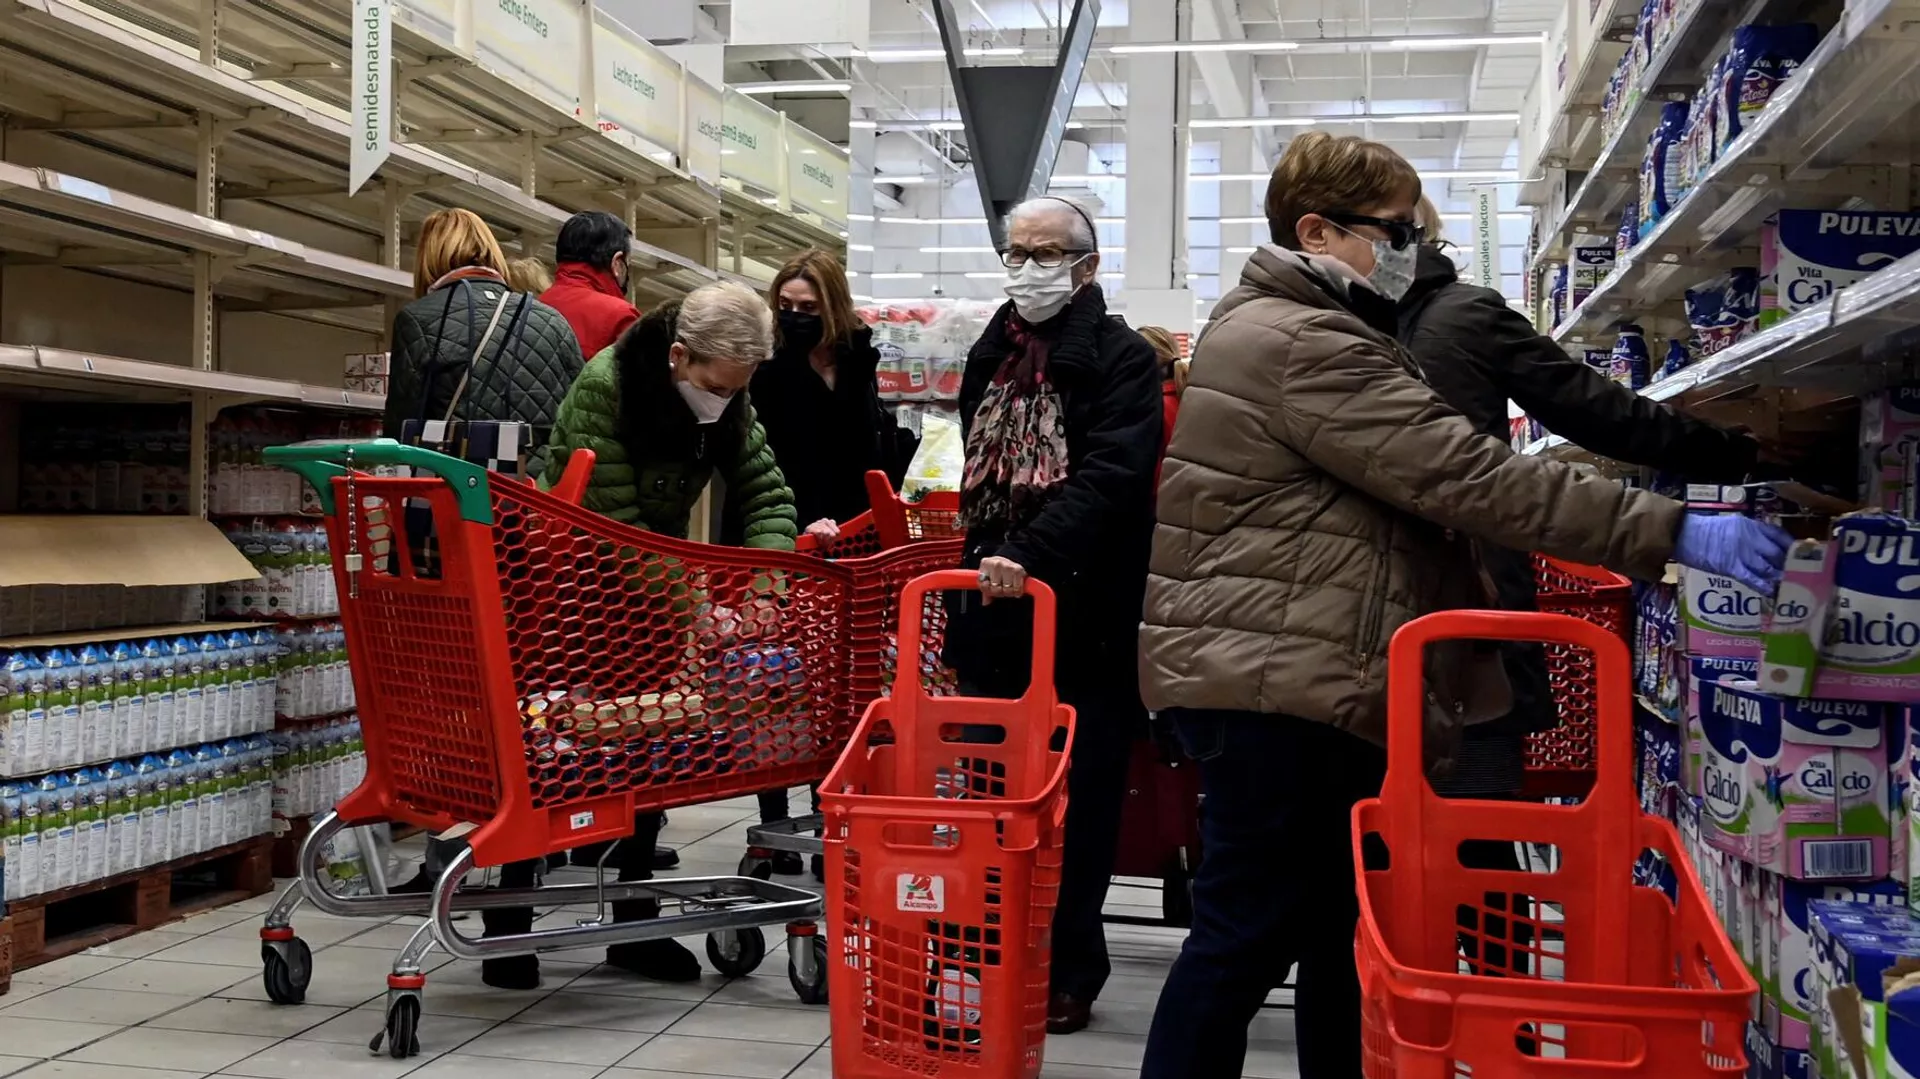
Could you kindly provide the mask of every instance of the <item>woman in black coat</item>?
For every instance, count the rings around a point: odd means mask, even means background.
[[[899,426],[879,399],[876,374],[879,357],[870,332],[855,313],[845,272],[835,256],[814,248],[794,257],[775,275],[768,300],[778,316],[775,356],[756,370],[749,390],[770,447],[793,495],[798,519],[810,534],[829,544],[839,534],[837,525],[871,508],[864,476],[877,469],[898,489],[918,443],[915,435]],[[760,800],[763,823],[789,817],[785,790],[763,792]],[[780,851],[773,862],[777,872],[799,873],[799,855]]]

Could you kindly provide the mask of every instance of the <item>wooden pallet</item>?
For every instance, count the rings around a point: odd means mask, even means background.
[[[0,994],[5,992],[13,970],[24,969],[216,907],[270,892],[274,886],[271,870],[272,837],[260,835],[241,842],[75,887],[18,900],[11,904],[8,918],[0,922]]]

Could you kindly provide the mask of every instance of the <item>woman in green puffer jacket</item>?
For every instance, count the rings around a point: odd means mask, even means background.
[[[574,449],[591,449],[597,457],[583,505],[623,523],[684,539],[698,498],[716,471],[725,485],[728,514],[745,522],[744,547],[792,551],[797,533],[794,501],[746,392],[755,369],[772,351],[772,315],[762,299],[741,285],[723,282],[700,287],[679,303],[653,309],[611,346],[589,361],[562,402],[554,424],[546,479],[556,483]]]
[[[595,463],[583,501],[585,507],[628,525],[684,540],[702,491],[717,472],[725,486],[729,515],[745,522],[744,547],[791,552],[797,535],[794,498],[775,460],[746,391],[755,369],[772,352],[772,313],[759,295],[735,283],[716,283],[695,290],[682,301],[653,310],[587,363],[561,403],[552,430],[545,482],[556,484],[574,450],[593,450]],[[671,937],[611,945],[607,964],[653,979],[674,982],[697,981],[701,967],[695,955]],[[623,882],[649,879],[660,814],[637,814],[631,838],[620,842],[606,860]],[[529,989],[539,985],[538,958],[527,954],[483,961],[482,978],[494,987]],[[644,596],[668,595],[673,610],[687,615],[705,600],[677,583],[680,571],[671,569],[640,584]],[[487,936],[528,932],[533,920],[529,908],[483,911]],[[659,916],[655,899],[614,901],[613,921],[630,922]],[[534,862],[507,865],[500,880],[504,887],[525,887],[533,882]],[[660,555],[631,558],[636,566]]]

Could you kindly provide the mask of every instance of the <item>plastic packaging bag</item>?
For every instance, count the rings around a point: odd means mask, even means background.
[[[923,417],[920,445],[908,468],[902,487],[902,497],[909,502],[916,501],[930,491],[959,491],[964,465],[964,444],[958,422],[943,416],[928,414]]]

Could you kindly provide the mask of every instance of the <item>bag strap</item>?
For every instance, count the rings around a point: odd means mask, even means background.
[[[525,293],[512,293],[511,298],[517,299],[513,316],[509,321],[505,333],[488,366],[481,389],[493,390],[495,374],[505,361],[518,362],[518,350],[526,325],[532,297]],[[507,383],[507,402],[508,418],[513,415],[513,380],[510,376]],[[474,367],[478,365],[485,357],[476,352]]]
[[[474,364],[483,356],[506,307],[508,298],[513,294],[504,290],[481,337],[475,347],[456,387],[442,421],[451,422],[470,381]]]

